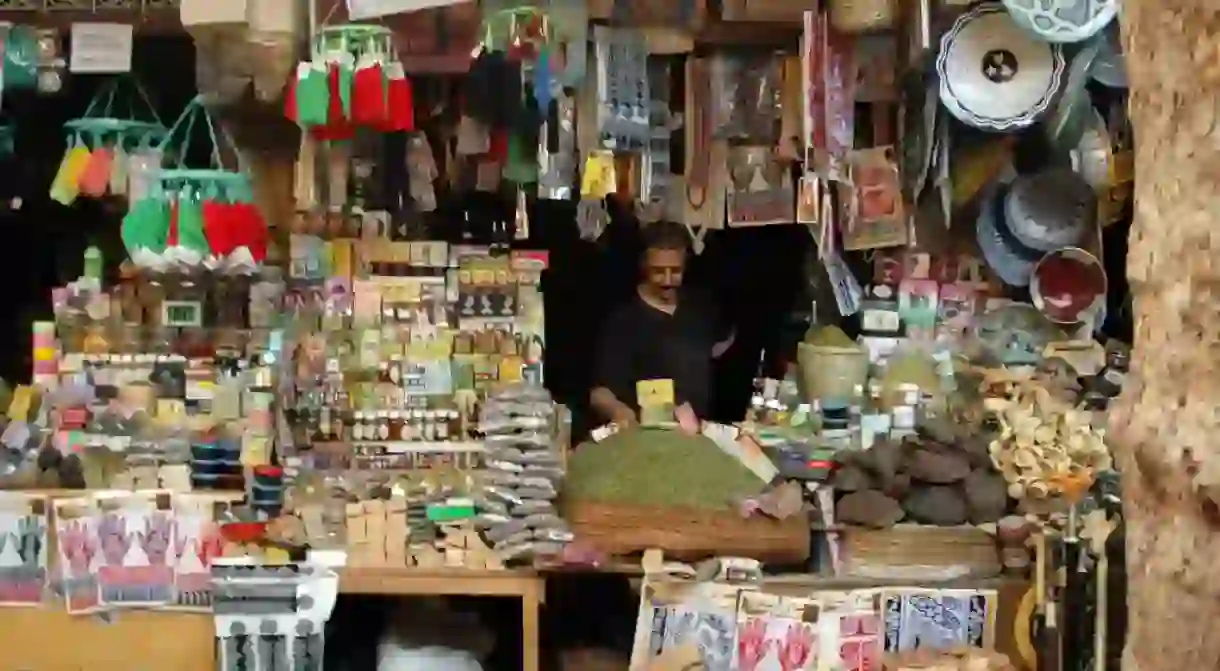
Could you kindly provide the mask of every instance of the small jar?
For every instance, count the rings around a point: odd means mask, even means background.
[[[449,415],[450,411],[446,410],[436,410],[435,433],[435,440],[443,442],[451,440],[450,427],[450,422]]]
[[[395,410],[389,412],[389,436],[388,440],[393,441],[399,441],[403,439],[404,422],[400,411]]]
[[[450,440],[460,442],[465,441],[465,436],[463,430],[461,414],[457,410],[451,409],[448,413],[449,428]]]
[[[352,440],[356,442],[364,441],[368,439],[365,435],[364,418],[364,412],[358,411],[353,414]]]
[[[327,442],[333,440],[333,432],[331,420],[331,412],[329,407],[324,406],[320,408],[317,430],[317,440],[320,442]]]
[[[424,427],[424,421],[423,412],[419,409],[411,411],[411,422],[413,427],[412,432],[412,439],[418,441],[425,440]]]
[[[436,441],[437,432],[436,428],[437,420],[436,411],[426,409],[423,413],[423,440],[431,442]]]
[[[389,364],[389,381],[396,386],[401,386],[402,382],[402,357],[399,355],[393,355]]]
[[[379,441],[388,441],[390,437],[390,426],[389,413],[386,411],[378,411],[377,415],[376,430],[377,428],[376,439]]]

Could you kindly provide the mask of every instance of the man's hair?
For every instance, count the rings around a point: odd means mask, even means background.
[[[683,226],[677,223],[665,221],[660,221],[642,226],[643,251],[654,250],[679,250],[684,252],[688,250],[689,244],[687,233]]]

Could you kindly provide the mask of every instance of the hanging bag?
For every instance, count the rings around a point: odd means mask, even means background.
[[[163,139],[166,131],[145,91],[136,80],[120,75],[111,79],[101,87],[81,117],[67,121],[64,125],[66,131],[71,133],[74,148],[83,147],[88,151],[88,157],[82,160],[78,151],[73,161],[77,194],[88,196],[125,195],[128,190],[126,182],[128,154],[126,147],[147,147]]]
[[[385,53],[380,38],[367,38],[361,49],[361,54],[357,62],[353,83],[352,120],[356,125],[377,128],[384,126],[388,119],[388,96],[386,76],[384,71]]]

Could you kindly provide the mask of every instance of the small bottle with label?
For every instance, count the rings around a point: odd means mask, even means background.
[[[451,440],[450,427],[449,410],[435,410],[435,440],[443,442]]]
[[[393,441],[398,441],[402,440],[402,436],[404,424],[401,412],[396,410],[389,411],[389,436],[386,440]]]
[[[317,427],[316,440],[320,442],[328,442],[334,439],[331,418],[331,412],[329,407],[324,406],[319,409],[319,418]]]
[[[390,436],[390,421],[388,411],[383,411],[377,412],[377,440],[382,441],[388,441]]]
[[[436,412],[432,410],[425,410],[423,413],[423,439],[430,442],[435,441],[437,433],[436,428]]]
[[[364,427],[364,413],[361,411],[356,411],[353,415],[352,436],[352,440],[356,442],[364,441],[369,439],[365,436]]]

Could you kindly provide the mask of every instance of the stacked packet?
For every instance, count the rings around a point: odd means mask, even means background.
[[[573,536],[566,522],[557,514],[556,501],[564,473],[554,438],[554,406],[547,390],[534,387],[515,386],[500,390],[485,400],[480,417],[480,430],[485,436],[487,465],[476,501],[480,513],[477,520],[484,537],[504,563],[521,563],[559,555]]]

